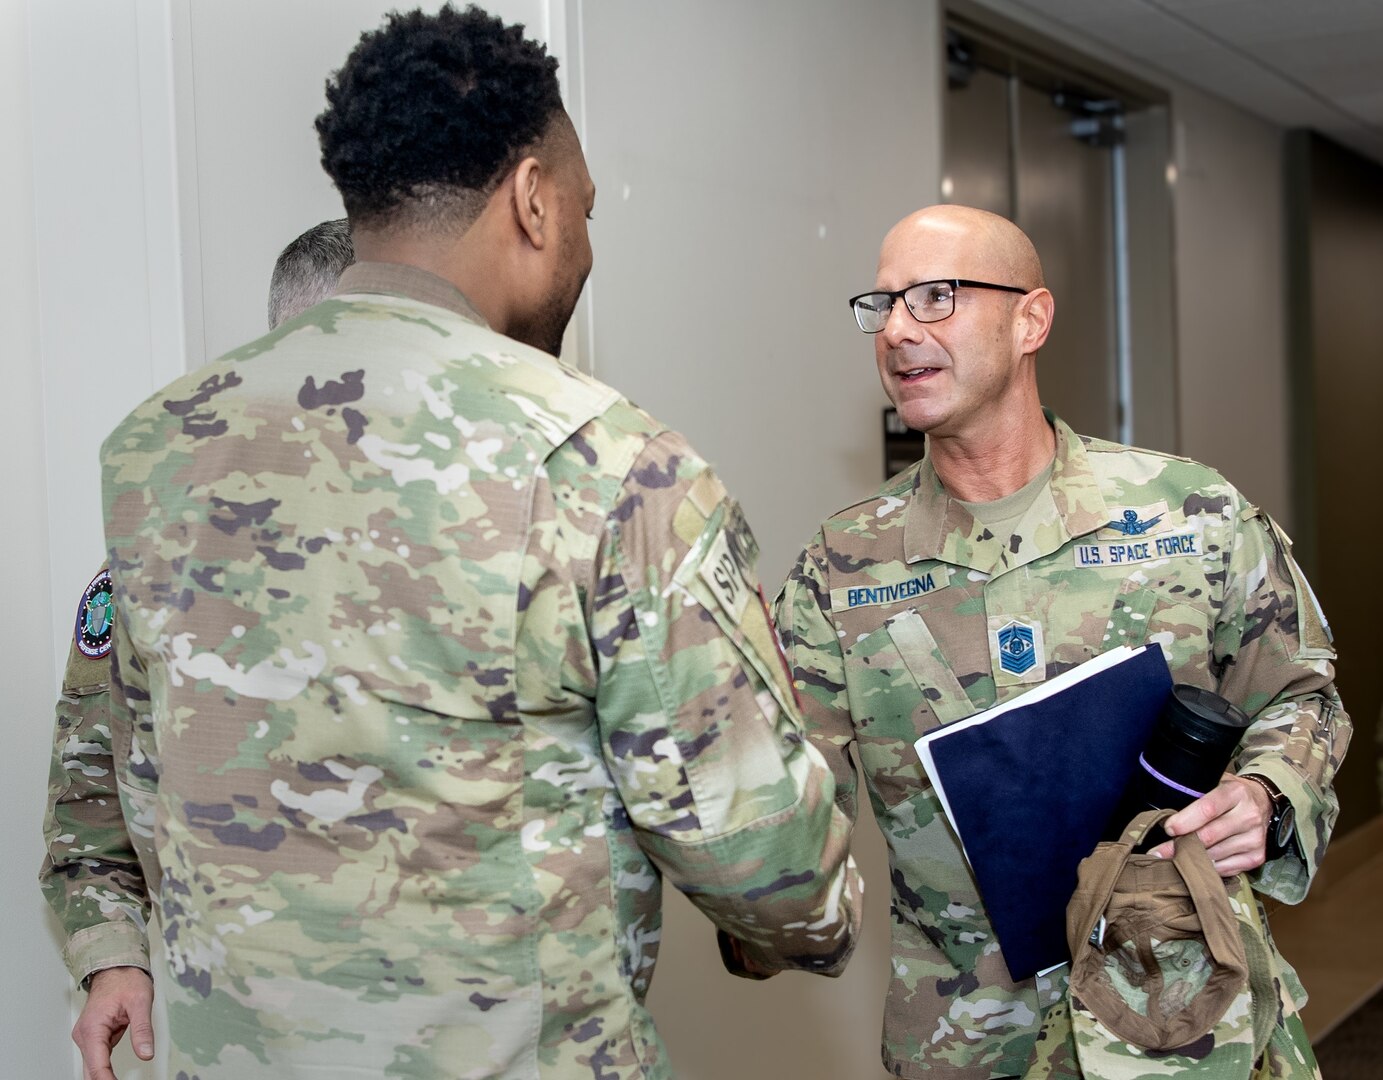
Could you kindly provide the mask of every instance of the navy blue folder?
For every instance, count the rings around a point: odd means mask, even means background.
[[[1155,644],[1131,651],[1122,647],[1067,672],[1002,706],[930,732],[917,742],[918,751],[965,851],[1012,978],[1018,981],[1069,960],[1064,913],[1077,883],[1077,866],[1097,845],[1173,685],[1161,648]]]

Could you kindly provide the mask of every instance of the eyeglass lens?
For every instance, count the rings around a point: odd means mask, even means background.
[[[922,322],[940,321],[948,317],[954,311],[954,290],[948,283],[921,283],[908,289],[902,297],[913,317]],[[868,333],[876,333],[882,330],[890,317],[895,298],[887,293],[871,293],[856,299],[854,306],[857,321],[861,329]]]

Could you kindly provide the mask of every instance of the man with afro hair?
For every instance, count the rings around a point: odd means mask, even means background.
[[[382,30],[366,35],[327,89],[328,109],[317,119],[323,166],[341,193],[359,259],[420,268],[456,286],[492,329],[555,356],[593,261],[585,224],[596,196],[574,128],[562,105],[556,76],[557,62],[540,43],[524,39],[522,25],[507,26],[473,6],[460,14],[448,6],[432,17],[417,11],[392,15]]]
[[[595,192],[545,48],[479,10],[395,14],[361,42],[329,84],[319,127],[324,165],[343,197],[357,257],[333,296],[284,327],[175,382],[128,416],[103,445],[103,489],[115,613],[110,723],[122,802],[164,931],[172,1077],[664,1079],[673,1071],[644,1003],[658,949],[663,878],[685,891],[715,925],[740,971],[841,971],[858,932],[860,890],[830,772],[804,733],[753,569],[758,549],[737,504],[687,442],[613,391],[555,359],[592,260],[586,225]]]

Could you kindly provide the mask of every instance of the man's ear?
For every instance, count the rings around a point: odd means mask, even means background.
[[[535,249],[542,250],[546,244],[549,210],[542,166],[536,157],[529,156],[523,159],[516,167],[509,180],[517,228]]]
[[[1021,355],[1036,353],[1046,341],[1053,323],[1054,313],[1054,300],[1051,293],[1045,288],[1039,288],[1023,299],[1016,314],[1016,330],[1018,337],[1018,350]]]

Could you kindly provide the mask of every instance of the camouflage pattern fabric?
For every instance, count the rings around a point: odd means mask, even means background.
[[[86,657],[73,643],[64,674],[61,695],[57,703],[44,834],[47,852],[39,877],[44,895],[57,915],[66,936],[64,960],[75,981],[82,985],[94,971],[125,964],[150,970],[145,933],[149,907],[145,881],[121,809],[111,751],[109,719],[109,657]],[[147,828],[148,823],[134,823],[134,828]]]
[[[1322,856],[1339,808],[1330,783],[1348,744],[1350,726],[1333,685],[1333,649],[1282,532],[1217,473],[1189,460],[1080,437],[1048,413],[1058,436],[1053,478],[1009,536],[996,537],[946,494],[925,457],[869,498],[831,517],[803,553],[778,599],[776,613],[810,734],[834,768],[839,801],[853,813],[857,783],[847,751],[856,744],[871,804],[889,845],[892,886],[892,975],[886,1006],[882,1057],[893,1074],[908,1077],[1078,1076],[1068,1017],[1063,1019],[1067,969],[1016,985],[1011,981],[967,864],[912,747],[921,733],[1007,700],[1116,644],[1160,643],[1176,680],[1216,690],[1254,716],[1233,768],[1266,776],[1291,800],[1298,820],[1296,849],[1254,872],[1255,888],[1288,904],[1301,900]],[[1293,1009],[1305,1001],[1294,973],[1273,951]]]
[[[193,1080],[295,1076],[449,1078],[667,1078],[672,1069],[644,1003],[658,949],[664,875],[763,966],[838,972],[858,927],[859,885],[830,772],[804,736],[754,573],[755,543],[734,501],[686,442],[604,386],[484,327],[454,288],[418,270],[359,263],[344,274],[338,296],[155,395],[122,423],[102,447],[105,513],[117,610],[110,723],[127,817],[153,816],[153,840],[139,851],[160,915],[168,960],[172,1076]]]
[[[1264,1050],[1255,1063],[1253,1080],[1323,1080],[1299,1011],[1307,996],[1293,968],[1281,956],[1274,945],[1264,905],[1251,886],[1249,875],[1239,874],[1229,894],[1231,905],[1249,954],[1251,975],[1254,979],[1255,1047],[1262,1042],[1262,1033],[1257,1030],[1257,1014],[1264,1008],[1271,1023]]]

